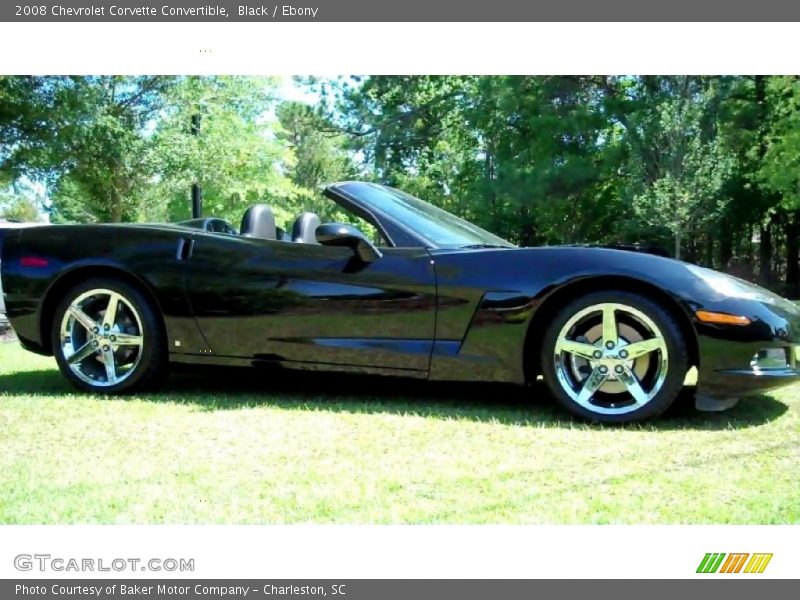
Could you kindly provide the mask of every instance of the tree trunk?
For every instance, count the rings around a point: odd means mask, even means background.
[[[698,248],[692,230],[688,230],[680,236],[687,241],[682,244],[681,253],[684,260],[691,263],[698,263]]]
[[[675,222],[674,241],[674,257],[679,260],[681,259],[681,228],[680,223]]]
[[[714,238],[711,234],[705,236],[705,252],[704,261],[707,267],[713,268],[714,246]]]
[[[766,90],[766,77],[762,75],[754,75],[755,98],[757,106],[758,123],[759,123],[758,133],[759,149],[759,160],[763,160],[767,150],[766,128],[765,126],[767,115]]]
[[[485,163],[485,172],[486,186],[491,214],[491,221],[496,231],[500,229],[500,217],[497,208],[497,196],[496,187],[494,183],[495,175],[495,169],[493,157],[493,148],[490,143],[486,148]]]
[[[722,229],[720,233],[719,248],[719,259],[720,263],[719,266],[722,271],[728,268],[733,255],[733,243],[731,230],[727,223],[723,223]]]
[[[110,193],[110,222],[115,223],[121,223],[122,221],[123,212],[122,199],[118,191],[114,186]]]
[[[772,255],[773,251],[772,234],[772,218],[768,222],[761,224],[760,229],[759,260],[759,282],[763,285],[768,287],[773,283],[772,269]]]
[[[800,211],[797,210],[787,216],[785,227],[787,258],[786,274],[785,285],[786,283],[785,295],[794,298],[800,297]]]

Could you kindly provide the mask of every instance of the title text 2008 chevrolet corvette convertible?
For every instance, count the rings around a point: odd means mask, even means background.
[[[176,225],[69,225],[6,231],[2,242],[2,280],[8,315],[24,348],[55,357],[64,375],[80,389],[110,393],[125,392],[155,384],[170,362],[352,371],[440,380],[529,383],[541,375],[559,402],[581,418],[605,422],[639,421],[659,415],[675,400],[691,367],[697,367],[697,405],[715,410],[729,405],[732,399],[797,381],[800,312],[792,303],[756,286],[714,271],[646,253],[595,247],[519,248],[470,223],[397,190],[370,183],[346,182],[327,186],[325,196],[370,224],[377,233],[372,241],[352,225],[321,223],[316,214],[304,213],[293,223],[291,234],[277,228],[271,207],[257,204],[246,211],[239,232],[221,219],[199,219]]]

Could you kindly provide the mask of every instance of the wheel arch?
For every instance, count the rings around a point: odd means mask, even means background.
[[[119,267],[104,265],[85,265],[70,270],[62,274],[51,283],[45,295],[42,305],[39,324],[41,338],[44,350],[49,354],[53,353],[50,333],[52,328],[56,310],[61,299],[70,289],[84,281],[93,278],[107,277],[120,280],[134,287],[144,295],[157,311],[157,319],[164,339],[166,340],[166,328],[160,303],[151,287],[142,279]]]
[[[570,300],[580,295],[611,289],[616,289],[640,294],[658,303],[676,320],[685,339],[689,356],[690,366],[699,367],[699,348],[697,334],[689,316],[674,297],[652,283],[632,277],[609,275],[602,275],[583,278],[566,283],[548,294],[534,313],[528,325],[523,349],[524,373],[526,382],[533,382],[540,373],[538,356],[540,352],[547,325],[562,307]]]

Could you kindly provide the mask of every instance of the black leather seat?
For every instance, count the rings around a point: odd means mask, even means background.
[[[244,236],[271,240],[275,240],[277,233],[274,214],[272,210],[268,205],[262,204],[258,204],[250,207],[245,211],[241,224],[240,233]]]
[[[303,212],[294,222],[291,235],[292,241],[299,243],[317,244],[316,231],[321,222],[319,217],[315,213],[309,212]]]

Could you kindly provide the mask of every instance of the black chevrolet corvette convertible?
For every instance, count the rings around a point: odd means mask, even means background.
[[[55,357],[64,375],[80,389],[111,394],[152,386],[172,363],[348,371],[434,380],[531,383],[541,376],[559,402],[579,417],[600,422],[640,421],[661,414],[677,397],[689,372],[695,373],[697,407],[720,411],[738,398],[797,381],[800,310],[790,302],[763,289],[721,273],[643,252],[597,247],[520,248],[468,222],[395,189],[370,183],[344,182],[328,186],[323,193],[343,210],[368,223],[370,237],[352,225],[321,222],[314,213],[304,213],[285,231],[277,226],[271,208],[263,204],[247,209],[239,231],[221,219],[198,219],[175,225],[69,225],[6,231],[2,238],[2,281],[8,316],[25,349]]]

